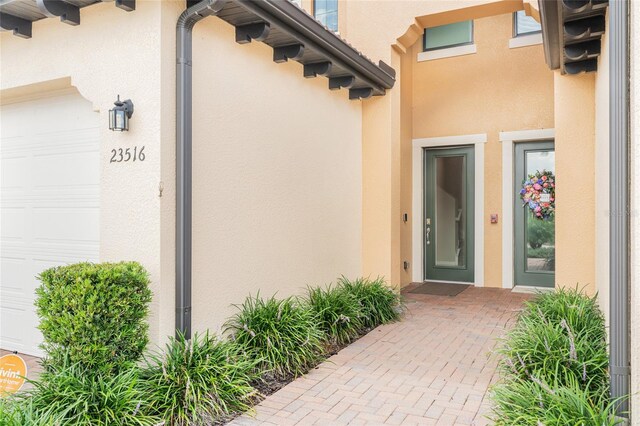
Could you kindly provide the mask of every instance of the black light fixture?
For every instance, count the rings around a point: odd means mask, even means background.
[[[115,107],[109,111],[109,129],[113,131],[129,131],[129,120],[133,114],[134,110],[134,106],[130,98],[124,101],[120,101],[119,94],[117,99],[114,103]]]

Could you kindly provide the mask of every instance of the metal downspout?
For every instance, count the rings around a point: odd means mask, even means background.
[[[175,322],[176,334],[181,333],[187,338],[191,338],[192,252],[192,55],[192,32],[196,23],[206,17],[217,14],[224,6],[226,0],[204,0],[184,10],[177,22],[176,73],[176,242]]]
[[[626,398],[618,405],[617,412],[621,416],[630,409],[627,398],[629,394],[630,376],[629,279],[629,214],[630,210],[629,189],[629,75],[629,2],[625,0],[614,0],[609,3],[610,77],[610,199],[611,206],[610,225],[610,358],[611,396],[614,400],[621,397]]]

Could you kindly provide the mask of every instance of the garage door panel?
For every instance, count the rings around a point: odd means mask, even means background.
[[[42,355],[39,347],[42,337],[37,328],[39,322],[34,308],[35,290],[40,283],[36,278],[39,273],[51,267],[83,261],[99,261],[100,222],[100,125],[98,115],[93,111],[90,103],[75,94],[47,98],[3,106],[0,115],[0,164],[2,181],[0,191],[0,347],[35,355]]]
[[[70,207],[66,208],[33,208],[33,228],[34,236],[41,240],[54,240],[63,239],[69,241],[79,241],[83,242],[98,241],[99,237],[99,212],[97,208],[79,208]],[[72,223],[74,226],[68,226],[60,227],[59,223]]]
[[[28,167],[26,167],[28,163],[28,156],[3,157],[0,163],[1,173],[0,175],[2,179],[1,184],[2,189],[17,188],[24,188],[25,184],[28,180]]]
[[[4,207],[0,209],[0,220],[1,242],[20,240],[24,239],[26,226],[26,208],[16,207]]]
[[[1,266],[0,279],[2,283],[2,301],[7,297],[18,295],[22,297],[27,297],[28,288],[21,282],[20,278],[24,273],[25,269],[29,267],[26,258],[15,258],[2,256],[0,259]]]
[[[99,157],[96,150],[86,152],[76,153],[54,154],[35,156],[33,160],[33,166],[42,171],[33,177],[32,181],[35,188],[42,186],[49,187],[54,185],[65,186],[73,186],[78,184],[78,175],[83,176],[82,184],[99,184],[100,177],[99,172]]]

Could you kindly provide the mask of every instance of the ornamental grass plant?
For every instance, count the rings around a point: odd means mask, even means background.
[[[285,380],[302,375],[323,358],[324,347],[323,343],[325,336],[319,327],[316,316],[308,305],[295,298],[290,297],[282,300],[272,297],[265,300],[258,295],[254,297],[248,297],[242,305],[236,305],[238,312],[225,323],[225,330],[237,344],[241,346],[248,356],[255,360],[257,369],[264,377],[279,380]]]
[[[494,402],[493,420],[499,425],[597,425],[616,424],[612,405],[608,400],[609,385],[607,344],[604,317],[597,305],[596,298],[587,296],[577,289],[559,289],[551,293],[540,294],[533,300],[526,303],[513,328],[502,341],[497,352],[501,357],[499,367],[502,378],[492,389],[492,398]]]
[[[68,364],[52,366],[44,372],[37,381],[32,381],[33,388],[6,401],[3,416],[0,425],[73,426],[99,426],[116,425],[149,426],[161,424],[161,418],[146,413],[146,402],[139,386],[139,371],[135,366],[116,374],[96,373],[78,364]]]
[[[402,314],[404,307],[400,294],[388,286],[382,278],[371,280],[367,278],[359,278],[354,280],[350,280],[343,276],[338,280],[338,286],[348,293],[352,295],[359,304],[362,310],[363,324],[365,328],[371,329],[383,324],[399,320]]]
[[[250,384],[256,377],[255,372],[256,360],[245,356],[238,344],[225,340],[219,340],[205,332],[204,336],[195,334],[189,341],[182,335],[171,339],[164,352],[149,357],[141,375],[141,389],[147,402],[146,410],[162,418],[170,425],[187,425],[214,424],[224,421],[228,416],[248,410],[259,394]]]
[[[328,286],[327,288],[317,287],[308,287],[306,302],[314,313],[317,319],[319,328],[325,334],[329,345],[338,346],[346,345],[358,337],[362,332],[364,328],[364,315],[362,307],[355,295],[341,286],[334,287]]]

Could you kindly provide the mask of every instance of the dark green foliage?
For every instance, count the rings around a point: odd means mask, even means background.
[[[547,383],[541,380],[537,381],[515,379],[502,384],[494,389],[493,398],[498,414],[493,418],[495,426],[511,426],[515,425],[530,426],[537,426],[541,425],[550,426],[612,426],[622,422],[615,417],[614,410],[614,404],[607,403],[608,393],[600,394],[593,394],[587,390],[570,375],[563,383]]]
[[[280,301],[274,297],[264,300],[259,295],[255,297],[248,297],[242,305],[237,306],[238,312],[225,323],[225,332],[229,332],[236,343],[242,346],[249,356],[253,357],[257,362],[258,371],[265,372],[279,380],[284,380],[303,374],[322,359],[324,335],[318,327],[316,316],[306,304],[302,304],[292,297]]]
[[[345,290],[343,286],[333,287],[329,286],[327,289],[318,287],[307,289],[307,302],[317,318],[320,329],[326,334],[329,343],[336,345],[345,345],[357,338],[364,327],[364,316],[362,308],[359,302],[352,293]]]
[[[351,281],[343,276],[339,281],[339,286],[349,293],[353,295],[360,305],[362,309],[363,317],[363,323],[366,328],[373,328],[381,324],[384,324],[398,320],[402,316],[403,306],[400,294],[387,286],[382,278],[378,278],[372,281],[365,278],[361,278]]]
[[[31,399],[19,394],[17,395],[0,397],[0,426],[22,426],[26,425],[33,426],[59,426],[63,424],[64,418],[54,412],[55,407],[48,408],[44,407],[36,407]]]
[[[15,425],[62,426],[87,426],[130,425],[135,426],[156,425],[161,422],[160,418],[148,415],[144,413],[146,403],[138,386],[138,369],[133,367],[114,375],[98,374],[76,365],[57,365],[44,372],[38,381],[33,382],[34,389],[16,396],[11,402],[8,409],[11,413],[7,422],[0,421],[0,425],[11,426]]]
[[[613,424],[612,406],[608,403],[609,380],[608,371],[608,358],[604,318],[596,303],[596,299],[588,297],[577,290],[559,289],[552,293],[539,294],[533,301],[526,303],[513,329],[507,334],[498,351],[501,356],[500,367],[503,379],[493,388],[494,419],[498,425],[520,424],[538,426],[538,421],[546,425],[606,425]]]
[[[44,366],[51,368],[61,365],[67,357],[70,363],[98,373],[117,373],[139,360],[148,342],[146,317],[151,296],[148,274],[142,266],[134,262],[96,264],[84,263],[51,268],[40,274],[41,285],[36,291],[37,295],[36,306],[41,322],[39,327],[44,337],[43,347],[48,355]]]
[[[148,403],[147,410],[161,417],[171,425],[208,425],[222,420],[230,414],[248,410],[258,393],[249,383],[256,378],[254,373],[256,362],[245,357],[237,344],[224,340],[218,340],[208,334],[195,336],[188,342],[182,337],[172,338],[166,347],[164,354],[152,356],[142,374],[141,387]]]

